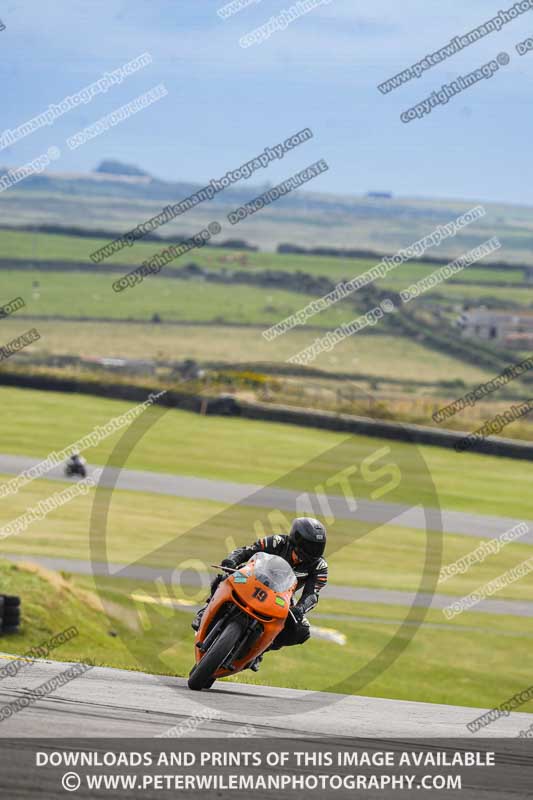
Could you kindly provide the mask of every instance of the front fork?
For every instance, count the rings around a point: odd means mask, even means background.
[[[247,649],[251,649],[253,645],[262,634],[264,629],[261,623],[257,620],[247,615],[233,604],[226,608],[218,619],[211,628],[202,642],[197,642],[196,646],[203,654],[207,651],[228,621],[237,616],[241,616],[246,627],[245,633],[243,637],[221,667],[230,671],[233,671],[232,663],[237,661],[245,655]]]
[[[263,625],[256,619],[248,617],[248,628],[241,642],[232,656],[231,660],[236,662],[245,656],[246,651],[251,649],[255,643],[264,631]]]

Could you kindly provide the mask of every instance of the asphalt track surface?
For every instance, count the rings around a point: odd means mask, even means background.
[[[235,504],[257,506],[259,493],[261,506],[295,512],[297,498],[301,497],[300,491],[192,477],[126,469],[120,471],[115,488],[124,490],[148,492],[185,498],[211,500],[231,505]],[[384,523],[407,527],[426,531],[427,523],[422,507],[412,507],[378,501],[358,499],[356,512],[348,510],[346,498],[328,494],[328,500],[333,514],[340,519],[356,519],[377,524]],[[442,523],[444,532],[474,537],[494,538],[524,520],[462,512],[442,510]],[[39,463],[39,459],[22,456],[0,454],[0,475],[16,475]],[[62,466],[49,471],[44,477],[51,480],[70,481],[64,476]],[[533,544],[533,523],[530,532],[520,538],[521,543]],[[115,470],[108,470],[113,486]],[[89,474],[99,466],[89,465]]]
[[[222,738],[240,733],[244,736],[330,737],[339,736],[382,738],[410,737],[415,738],[471,737],[465,725],[485,713],[482,709],[296,690],[240,683],[216,682],[211,690],[199,693],[188,690],[185,679],[98,667],[94,667],[49,695],[37,701],[0,723],[0,738],[19,737],[158,737],[178,725],[176,736],[187,735]],[[7,676],[0,680],[0,707],[28,695],[29,691],[67,670],[68,664],[49,661],[34,661],[13,677]],[[480,737],[514,737],[533,724],[533,714],[514,712],[483,727]],[[191,730],[188,720],[199,717],[207,718]],[[0,666],[9,663],[4,656]]]
[[[168,584],[185,586],[189,583],[189,573],[185,572],[181,574],[178,570],[137,565],[107,564],[82,560],[39,556],[14,555],[1,552],[2,557],[15,562],[31,561],[49,569],[77,574],[118,577],[150,582],[154,582],[161,578]],[[452,595],[415,593],[406,591],[341,586],[327,583],[327,598],[364,603],[409,607],[414,605],[436,609],[443,609],[451,604],[457,598]],[[480,600],[472,610],[478,613],[533,617],[533,601],[500,600],[489,598]]]
[[[259,491],[261,506],[294,512],[301,492],[271,487],[265,488],[251,484],[239,484],[225,481],[134,470],[111,470],[101,481],[102,485],[115,485],[116,489],[147,492],[186,498],[210,500],[228,504],[257,505]],[[329,505],[337,518],[356,519],[377,524],[392,524],[426,531],[427,522],[423,508],[358,499],[356,511],[348,509],[345,497],[328,495]],[[171,582],[186,582],[176,571],[140,565],[100,564],[80,560],[32,556],[31,560],[51,569],[68,571],[77,574],[116,574],[122,577],[150,581],[162,577]],[[380,603],[393,606],[430,605],[435,609],[445,609],[455,598],[444,594],[425,595],[402,591],[337,586],[328,583],[328,598],[364,603]],[[495,538],[523,520],[443,510],[442,515],[443,530],[448,533],[474,537]],[[475,607],[475,612],[533,618],[533,602],[490,599],[482,599]],[[39,463],[39,459],[23,456],[0,454],[0,474],[17,475]],[[64,476],[63,467],[59,466],[46,472],[45,479],[69,483],[73,481]],[[519,538],[521,543],[533,544],[533,523],[529,532]],[[7,559],[24,560],[24,556],[15,557],[3,554]],[[88,474],[97,469],[97,465],[88,465]]]
[[[472,737],[466,725],[489,709],[482,709],[306,691],[230,682],[217,682],[209,692],[191,692],[183,678],[95,667],[48,695],[38,699],[0,723],[0,739],[5,739],[7,749],[17,737],[39,739],[93,737],[140,738],[145,739],[167,735],[221,740],[236,736],[289,738],[352,737],[372,737],[383,750],[391,740]],[[127,470],[121,472],[116,488],[232,503],[255,504],[249,501],[261,487],[172,475]],[[31,661],[14,676],[0,678],[0,707],[30,695],[31,691],[65,671],[70,665],[51,661]],[[454,512],[442,513],[445,531],[475,537],[495,537],[520,521]],[[355,517],[376,523],[389,522],[425,531],[425,520],[421,509],[391,508],[390,504],[359,501]],[[328,586],[328,596],[406,606],[414,599],[410,593]],[[512,739],[533,725],[533,714],[515,712],[484,727],[479,737]],[[485,600],[476,609],[533,617],[533,603]],[[262,505],[293,511],[297,492],[279,489],[262,490]],[[65,559],[38,558],[31,559],[55,568],[88,573],[101,567],[107,575],[109,567]],[[38,462],[34,459],[0,455],[0,474],[18,474]],[[345,498],[329,498],[333,510],[345,515]],[[153,577],[149,567],[131,566],[144,574],[135,576],[149,580]],[[28,776],[29,796],[43,790]],[[65,480],[60,468],[45,476],[53,480]],[[452,598],[438,595],[432,599],[435,608]],[[0,667],[13,659],[10,655],[0,656]],[[110,565],[111,572],[118,570],[125,574],[124,565]],[[490,787],[475,797],[491,795]],[[18,786],[19,776],[13,773],[13,786]],[[533,544],[532,534],[521,539]],[[334,615],[319,615],[334,620]]]

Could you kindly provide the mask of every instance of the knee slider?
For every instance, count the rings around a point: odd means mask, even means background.
[[[296,639],[298,644],[302,644],[306,642],[310,637],[310,626],[309,624],[305,619],[298,627]]]

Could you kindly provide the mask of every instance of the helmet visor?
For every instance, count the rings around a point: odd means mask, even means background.
[[[323,554],[325,547],[325,542],[311,542],[305,539],[300,533],[296,532],[293,536],[293,542],[297,555],[303,560],[320,558]]]

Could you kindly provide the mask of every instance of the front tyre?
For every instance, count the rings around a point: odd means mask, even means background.
[[[211,646],[198,663],[194,666],[189,675],[188,685],[191,690],[199,690],[210,687],[214,682],[214,674],[220,667],[228,657],[240,638],[242,631],[241,623],[235,620],[230,622]]]

